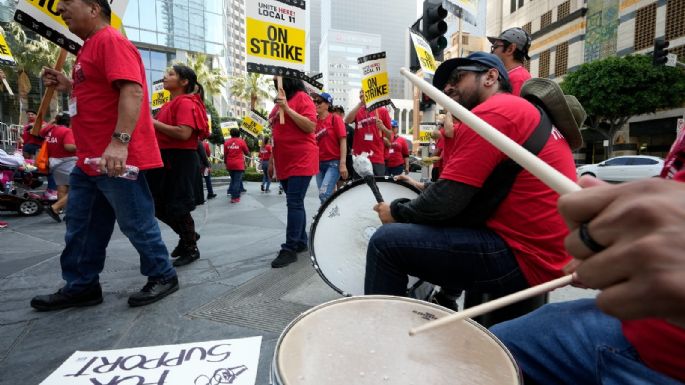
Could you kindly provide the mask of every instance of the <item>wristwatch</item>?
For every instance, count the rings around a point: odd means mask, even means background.
[[[131,135],[127,133],[123,132],[117,132],[113,133],[112,137],[118,140],[122,143],[124,144],[128,144],[129,143],[131,139]]]

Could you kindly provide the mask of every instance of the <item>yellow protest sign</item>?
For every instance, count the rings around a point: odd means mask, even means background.
[[[6,41],[4,35],[0,34],[0,63],[3,64],[13,66],[17,64]]]
[[[366,108],[370,111],[377,108],[391,103],[389,78],[387,71],[386,55],[384,51],[379,53],[373,54],[358,58],[358,63],[361,67],[363,76],[362,79],[362,90],[364,94]]]
[[[305,75],[307,46],[306,31],[307,25],[306,2],[302,0],[260,0],[260,1],[245,1],[246,25],[246,40],[247,72],[257,73],[301,79],[321,89],[323,85],[316,81],[317,77]]]
[[[19,0],[17,4],[16,12],[14,16],[14,20],[34,31],[52,42],[74,54],[76,54],[83,43],[81,39],[69,31],[67,26],[62,19],[57,10],[58,5],[60,0]],[[121,29],[122,22],[122,18],[129,0],[108,0],[111,10],[111,24],[114,28]]]
[[[437,64],[431,50],[430,46],[422,36],[410,30],[410,34],[417,57],[420,65],[424,74],[434,75],[437,68]]]
[[[229,121],[227,122],[221,122],[220,124],[223,137],[226,139],[230,136],[230,130],[234,128],[239,128],[238,123],[234,121]]]
[[[430,142],[431,136],[435,128],[435,124],[421,124],[420,126],[419,137],[419,143],[423,144],[427,144]]]
[[[163,80],[158,80],[152,83],[152,88],[151,103],[152,111],[154,112],[158,110],[166,103],[170,101],[170,92],[163,87]]]
[[[242,122],[241,128],[248,134],[256,138],[261,134],[264,128],[267,124],[267,120],[252,110],[248,115],[245,116]]]

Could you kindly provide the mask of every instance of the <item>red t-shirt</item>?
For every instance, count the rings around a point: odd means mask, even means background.
[[[569,232],[557,209],[558,194],[526,170],[522,170],[518,175],[509,193],[485,225],[502,237],[515,254],[518,264],[530,285],[536,285],[563,276],[562,269],[571,259],[564,247],[564,239]],[[455,142],[447,164],[443,168],[440,178],[456,181],[480,188],[498,163],[508,158],[466,125],[460,123],[455,129]],[[540,115],[534,106],[522,98],[508,94],[496,94],[472,109],[475,114],[520,144],[524,143],[539,123]],[[544,161],[572,180],[577,180],[573,156],[567,142],[555,128],[548,141],[538,155]]]
[[[397,135],[391,143],[390,147],[387,148],[386,163],[387,167],[397,167],[404,164],[404,158],[407,158],[409,155],[409,151],[407,142],[404,138],[399,135]]]
[[[530,73],[522,66],[518,66],[508,71],[510,81],[512,88],[512,94],[518,96],[520,95],[520,90],[524,83],[532,77]]]
[[[244,155],[249,155],[249,151],[248,147],[246,143],[243,139],[239,138],[230,138],[224,142],[224,159],[227,170],[245,170]]]
[[[452,124],[454,125],[453,131],[453,135],[451,138],[446,136],[445,133],[444,128],[441,128],[441,132],[443,141],[442,160],[442,164],[445,165],[448,163],[450,157],[454,150],[455,144],[455,139],[457,134],[456,130],[459,124],[460,123],[456,122]]]
[[[317,119],[316,136],[319,149],[319,161],[339,160],[341,155],[340,148],[340,141],[342,138],[346,138],[346,130],[342,118],[336,114],[329,113],[324,119]]]
[[[198,94],[186,94],[176,97],[162,106],[157,116],[157,120],[163,123],[173,126],[187,126],[192,128],[192,132],[189,138],[185,140],[175,139],[157,131],[155,132],[158,144],[160,149],[188,149],[197,150],[198,139],[204,139],[208,134],[208,123],[206,110],[203,102]]]
[[[623,332],[628,341],[634,346],[643,362],[649,367],[659,372],[685,382],[685,329],[678,327],[660,319],[642,319],[644,320],[623,321]],[[672,179],[685,182],[685,132],[679,135],[666,159],[662,177],[666,179]]]
[[[114,84],[120,80],[132,82],[141,85],[143,92],[139,116],[128,147],[128,157],[126,164],[136,166],[142,170],[161,167],[162,163],[152,123],[144,65],[136,47],[111,26],[107,26],[94,34],[85,41],[77,56],[72,73],[73,85],[72,98],[76,100],[77,114],[72,117],[71,124],[77,147],[78,165],[88,175],[98,175],[97,171],[83,163],[86,158],[100,157],[111,141],[118,119],[119,89]]]
[[[441,159],[434,162],[433,165],[436,168],[442,168],[444,163],[444,149],[445,145],[444,134],[444,130],[442,127],[440,130],[440,136],[435,142],[435,152],[432,156],[439,156],[442,158]]]
[[[34,144],[40,146],[42,145],[44,139],[40,136],[33,135],[30,133],[33,125],[33,122],[29,122],[29,124],[28,124],[23,127],[22,138],[24,145],[29,144]]]
[[[259,157],[261,161],[266,161],[270,160],[272,152],[272,147],[270,144],[266,144],[266,145],[260,148]]]
[[[76,156],[75,152],[69,152],[64,149],[64,144],[75,144],[73,133],[71,129],[67,127],[59,125],[51,125],[44,129],[46,133],[44,138],[47,142],[47,149],[49,158],[63,158]]]
[[[277,176],[281,180],[287,179],[291,176],[312,176],[318,174],[319,170],[318,148],[314,131],[308,134],[302,131],[288,115],[284,113],[284,124],[280,123],[278,106],[275,106],[268,117],[272,124],[273,146],[273,153]],[[298,91],[288,100],[288,104],[291,109],[315,123],[317,119],[315,106],[310,96],[302,91]]]
[[[385,146],[382,133],[375,123],[376,115],[380,118],[387,129],[391,129],[391,120],[388,112],[385,107],[380,107],[370,112],[366,110],[365,106],[361,106],[358,111],[355,117],[355,129],[354,138],[352,146],[352,151],[354,155],[360,155],[363,151],[370,154],[369,158],[372,163],[380,164],[384,164],[384,160]]]

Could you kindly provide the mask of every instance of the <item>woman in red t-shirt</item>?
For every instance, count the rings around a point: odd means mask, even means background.
[[[263,177],[261,187],[261,191],[268,193],[270,191],[269,186],[270,188],[271,179],[268,172],[268,167],[270,159],[272,155],[272,147],[270,143],[270,138],[268,137],[264,137],[262,147],[261,145],[259,154],[260,162],[260,166],[263,173]]]
[[[207,115],[203,100],[204,92],[194,71],[185,65],[174,65],[164,76],[164,88],[170,92],[171,100],[162,106],[157,116],[153,121],[164,167],[147,171],[146,175],[155,203],[155,214],[158,219],[171,227],[179,236],[179,243],[170,255],[178,258],[173,262],[173,266],[183,266],[199,259],[200,253],[197,247],[199,236],[196,232],[194,221],[190,213],[195,209],[196,205],[204,203],[199,159],[197,153],[198,140],[203,139],[209,135]]]
[[[69,184],[69,176],[77,161],[75,140],[72,131],[69,127],[70,123],[70,117],[68,113],[64,112],[57,115],[53,124],[48,125],[43,128],[40,133],[47,143],[47,151],[49,159],[49,170],[56,184],[58,200],[53,204],[47,208],[46,213],[57,222],[61,222],[62,220],[59,215],[60,211],[66,206],[68,198]]]
[[[307,251],[306,214],[304,204],[304,199],[312,177],[319,172],[319,152],[315,138],[316,118],[316,111],[313,101],[307,93],[303,81],[295,79],[283,78],[283,87],[279,92],[274,108],[269,117],[271,123],[273,136],[273,154],[268,172],[272,175],[274,168],[286,194],[288,212],[287,216],[286,241],[281,247],[279,254],[271,263],[272,267],[277,268],[285,266],[297,260],[297,252]],[[280,123],[279,108],[283,111],[284,123]]]
[[[347,179],[348,175],[346,166],[347,144],[347,135],[343,120],[339,115],[331,113],[332,109],[333,97],[326,92],[312,95],[313,100],[316,105],[318,120],[317,118],[316,137],[319,149],[319,172],[316,177],[317,186],[319,190],[319,198],[322,204],[332,195],[335,190],[337,182],[340,178]]]
[[[224,160],[226,168],[230,175],[230,184],[227,192],[231,195],[230,203],[239,203],[242,183],[242,179],[245,169],[245,165],[244,156],[249,155],[249,150],[245,141],[239,137],[241,131],[237,128],[232,128],[230,131],[231,138],[225,141],[224,146]]]

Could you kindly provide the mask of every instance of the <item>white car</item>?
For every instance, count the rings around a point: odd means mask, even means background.
[[[579,177],[585,175],[590,175],[602,180],[612,182],[623,182],[652,177],[659,176],[664,165],[664,160],[660,158],[652,156],[635,155],[633,156],[622,156],[611,158],[597,164],[584,165],[577,168],[577,174]]]

